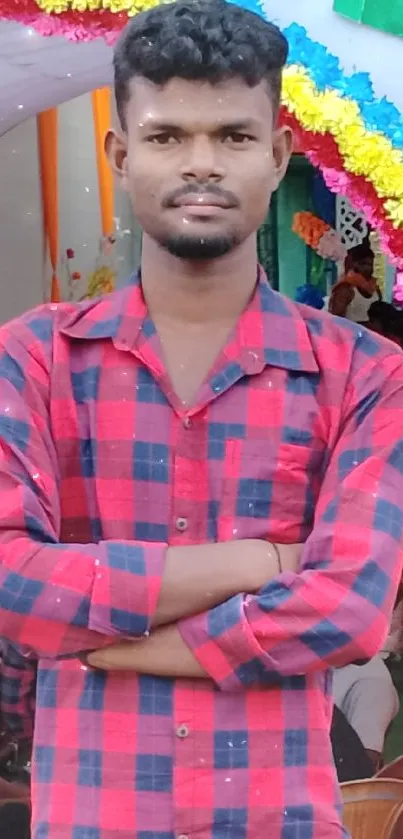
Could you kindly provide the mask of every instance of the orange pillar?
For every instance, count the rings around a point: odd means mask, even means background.
[[[101,212],[102,232],[104,236],[112,235],[114,227],[113,217],[114,209],[113,180],[112,175],[104,150],[104,140],[111,123],[110,90],[109,87],[92,91],[92,103],[98,177],[99,195]]]
[[[58,109],[51,109],[38,115],[37,120],[38,144],[42,200],[45,246],[48,251],[52,269],[51,292],[51,302],[60,302],[60,288],[57,273],[59,246],[58,192]]]

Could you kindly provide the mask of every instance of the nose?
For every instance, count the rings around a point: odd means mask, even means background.
[[[220,182],[225,175],[221,160],[219,160],[218,150],[216,144],[209,138],[205,136],[198,136],[186,145],[186,151],[184,157],[181,174],[183,179],[189,182],[195,181],[202,182]]]

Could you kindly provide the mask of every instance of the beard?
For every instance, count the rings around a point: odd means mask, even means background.
[[[172,235],[168,237],[161,243],[166,250],[175,257],[185,260],[194,261],[207,261],[219,258],[224,256],[240,244],[238,237],[234,235],[220,236],[191,236],[190,235]]]

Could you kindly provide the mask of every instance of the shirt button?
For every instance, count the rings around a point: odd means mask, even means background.
[[[187,737],[189,734],[189,730],[187,725],[185,724],[181,724],[176,730],[176,734],[179,738],[183,739]]]
[[[178,517],[176,520],[175,524],[176,528],[178,531],[182,532],[186,531],[188,527],[188,523],[187,519],[182,517]]]
[[[192,421],[190,417],[188,416],[187,416],[183,418],[183,425],[185,429],[190,429],[192,425]]]

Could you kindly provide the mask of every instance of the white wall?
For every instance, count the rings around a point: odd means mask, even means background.
[[[31,120],[25,124],[21,124],[0,139],[0,322],[4,322],[39,303],[43,299],[42,278],[42,222],[39,185],[36,162],[37,150],[36,122]]]
[[[41,303],[45,298],[47,289],[44,279],[41,201],[38,162],[36,119],[29,119],[0,138],[0,252],[1,256],[0,301],[0,322],[4,322]],[[68,248],[74,248],[76,258],[72,266],[84,276],[93,270],[98,248],[101,229],[95,149],[92,118],[91,98],[88,93],[59,107],[59,221],[60,255]],[[117,265],[120,283],[131,273],[138,258],[138,227],[133,223],[127,196],[115,191],[115,214],[122,229],[130,227],[131,235],[125,236],[118,249]]]

